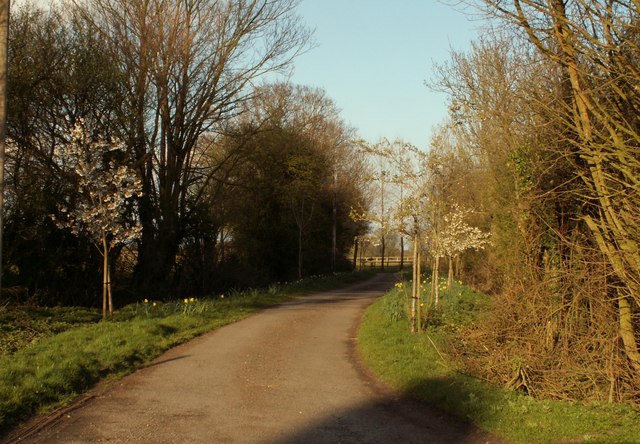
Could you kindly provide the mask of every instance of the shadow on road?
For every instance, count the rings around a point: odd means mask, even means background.
[[[300,430],[276,440],[280,444],[317,443],[487,443],[506,443],[503,439],[486,434],[473,425],[453,417],[439,410],[425,405],[407,397],[395,397],[387,396],[374,403],[355,406],[351,409],[338,411]],[[425,381],[425,385],[430,385],[431,381]]]
[[[333,290],[319,290],[306,295],[297,297],[292,300],[275,305],[265,306],[264,309],[281,309],[284,307],[293,307],[312,304],[326,304],[339,303],[351,300],[371,299],[380,296],[393,287],[398,280],[396,274],[389,273],[387,274],[379,274],[370,279]]]
[[[159,366],[170,362],[179,360],[187,358],[191,356],[192,355],[182,355],[174,357],[173,357],[166,359],[155,361],[149,364],[144,366],[144,368],[147,368]]]

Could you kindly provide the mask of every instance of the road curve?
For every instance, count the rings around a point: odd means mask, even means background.
[[[212,332],[167,352],[146,368],[107,386],[81,405],[69,409],[46,426],[33,430],[19,442],[58,443],[132,442],[140,443],[353,443],[499,442],[472,427],[398,396],[368,376],[355,355],[355,331],[363,309],[393,284],[393,275],[380,274],[371,280],[340,290],[314,294],[263,311],[244,320]]]

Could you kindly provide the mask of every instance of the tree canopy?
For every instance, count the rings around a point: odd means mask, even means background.
[[[94,246],[95,233],[71,222],[63,225],[64,215],[88,215],[81,184],[101,187],[98,180],[76,180],[58,154],[73,146],[70,134],[81,121],[88,137],[86,153],[96,164],[128,169],[141,189],[130,195],[115,221],[123,225],[102,232],[110,253],[108,263],[121,304],[141,293],[159,296],[193,292],[204,293],[230,286],[248,286],[344,268],[349,264],[344,257],[361,227],[347,219],[349,205],[362,198],[357,177],[358,160],[349,144],[352,134],[340,118],[338,109],[323,91],[281,83],[257,86],[266,73],[286,72],[295,56],[308,47],[310,33],[296,14],[297,1],[140,1],[94,0],[40,8],[29,4],[12,10],[9,46],[6,257],[3,267],[7,285],[19,299],[36,298],[43,304],[95,304],[101,269],[108,270]],[[140,236],[116,241],[125,228],[140,225]],[[108,141],[121,141],[117,150]]]

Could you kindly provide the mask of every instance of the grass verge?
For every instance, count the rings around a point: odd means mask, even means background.
[[[584,404],[550,400],[539,400],[497,387],[458,372],[447,358],[444,339],[467,322],[471,322],[483,313],[490,303],[489,298],[460,285],[456,285],[442,295],[441,308],[436,316],[437,322],[420,334],[410,335],[406,309],[408,300],[404,289],[394,289],[367,309],[359,333],[359,349],[364,361],[378,376],[401,392],[474,423],[485,431],[504,437],[513,442],[527,443],[583,442],[640,443],[640,412],[631,406],[599,403]]]
[[[78,309],[39,309],[17,313],[7,307],[0,307],[0,343],[5,344],[0,355],[0,435],[19,422],[39,411],[44,411],[68,402],[103,378],[117,376],[129,373],[147,363],[168,349],[203,333],[244,318],[258,310],[311,292],[338,287],[373,276],[370,272],[338,274],[326,277],[312,277],[291,284],[273,285],[263,290],[251,290],[201,299],[192,298],[166,303],[147,300],[127,306],[115,313],[113,321],[97,322],[99,315],[90,310]],[[21,327],[30,330],[31,334],[18,334]],[[17,321],[20,327],[13,328]]]

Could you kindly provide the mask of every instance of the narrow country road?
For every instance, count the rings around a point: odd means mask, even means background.
[[[373,443],[492,442],[496,440],[463,423],[399,397],[371,378],[359,363],[355,353],[355,331],[363,309],[376,297],[393,284],[393,276],[381,274],[369,281],[340,290],[307,296],[264,311],[240,322],[227,326],[167,352],[149,366],[107,387],[95,396],[19,442],[66,443],[124,442],[147,443]]]

